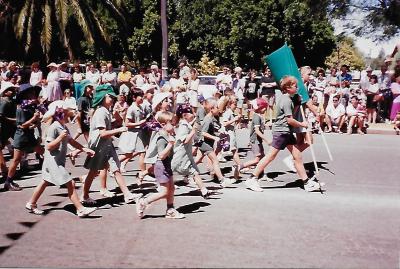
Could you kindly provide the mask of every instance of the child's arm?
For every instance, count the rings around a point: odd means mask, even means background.
[[[172,150],[175,143],[175,141],[173,137],[171,136],[169,139],[169,140],[166,146],[158,155],[161,160],[162,160],[166,159],[169,155],[170,151]],[[158,145],[158,140],[157,143]]]
[[[67,130],[63,130],[59,135],[57,138],[50,142],[46,145],[47,150],[51,151],[58,148],[60,143],[61,143],[64,138],[68,136],[68,132]]]
[[[95,154],[95,152],[94,151],[90,149],[85,147],[71,137],[70,137],[68,141],[70,145],[71,144],[74,148],[76,148],[81,151],[80,152],[84,151],[86,153],[90,156],[94,156]]]
[[[257,135],[259,137],[269,145],[271,144],[271,143],[261,131],[259,127],[260,126],[256,126],[254,127],[255,131],[255,132]]]
[[[303,127],[307,128],[308,126],[308,122],[306,121],[300,122],[294,119],[293,116],[286,116],[286,119],[289,125],[293,127]]]
[[[105,130],[105,128],[98,128],[100,132],[100,137],[103,138],[109,138],[119,133],[121,133],[126,131],[129,129],[126,127],[120,127],[120,128],[109,130]]]
[[[143,125],[146,121],[146,119],[144,119],[138,122],[131,122],[131,119],[126,118],[125,121],[125,123],[126,127],[130,128],[139,127]]]
[[[226,121],[222,122],[222,125],[225,127],[229,126],[235,123],[236,122],[238,122],[240,118],[241,117],[237,116],[235,117],[231,120],[230,121]]]
[[[19,126],[20,128],[25,129],[32,127],[30,126],[33,125],[37,120],[38,118],[39,120],[40,114],[39,112],[35,112],[32,118]]]

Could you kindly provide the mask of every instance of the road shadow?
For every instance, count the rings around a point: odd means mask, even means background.
[[[307,171],[308,171],[309,177],[313,177],[315,174],[315,167],[313,162],[307,162],[309,163],[304,163],[304,166]],[[325,166],[329,163],[324,161],[323,161],[321,162],[317,162],[317,165],[318,169],[327,171],[328,172],[334,175],[336,174],[333,172],[328,168]]]
[[[267,171],[266,176],[274,181],[279,182],[284,182],[281,180],[277,180],[277,177],[281,175],[285,175],[287,173],[283,172],[268,172]]]
[[[209,206],[212,204],[205,202],[194,202],[194,203],[181,206],[175,209],[181,213],[186,214],[190,214],[203,212],[205,211],[201,210],[199,211],[200,208]]]
[[[297,180],[292,182],[290,182],[284,185],[278,186],[274,186],[262,187],[262,189],[277,189],[294,188],[300,188],[304,189],[302,180],[300,179]]]
[[[175,197],[182,196],[194,196],[201,197],[201,193],[200,190],[191,190],[191,191],[178,194],[175,194]],[[213,195],[213,196],[210,197],[206,200],[218,200],[222,198],[217,197]],[[207,188],[211,190],[210,186],[209,188],[208,186]]]

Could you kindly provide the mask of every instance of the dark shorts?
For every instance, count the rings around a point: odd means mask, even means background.
[[[273,136],[273,138],[271,146],[275,148],[275,149],[284,150],[287,146],[288,145],[296,145],[296,141],[297,143],[295,136],[291,133],[274,133]]]
[[[168,183],[172,178],[173,173],[171,167],[169,167],[165,166],[163,162],[161,160],[157,160],[155,164],[154,165],[154,174],[157,181],[157,182],[161,184]]]
[[[258,144],[252,143],[251,145],[251,149],[254,156],[257,157],[263,156],[265,155],[264,148],[262,143],[256,143]]]
[[[199,146],[198,144],[198,148],[202,154],[207,155],[213,151],[213,149],[210,145],[203,141]]]

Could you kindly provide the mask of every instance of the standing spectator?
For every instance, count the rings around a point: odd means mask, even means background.
[[[367,90],[366,89],[367,101],[366,105],[367,109],[368,121],[370,123],[376,123],[377,113],[377,104],[380,98],[379,93],[379,85],[377,82],[377,76],[375,75],[371,75],[370,82],[370,84]]]
[[[249,78],[246,80],[245,85],[245,96],[248,110],[247,115],[250,120],[250,110],[251,106],[250,102],[256,99],[258,96],[259,82],[256,78],[256,74],[255,70],[250,70],[249,74]]]
[[[139,74],[135,75],[132,79],[131,82],[134,86],[135,87],[139,87],[139,88],[144,86],[144,85],[148,83],[148,80],[146,74],[146,68],[142,67],[139,70]]]
[[[338,96],[333,97],[333,103],[327,107],[326,114],[326,122],[328,126],[328,131],[326,132],[332,132],[332,126],[337,126],[339,131],[337,132],[342,133],[341,129],[345,119],[345,108],[343,104],[339,103],[339,98],[341,98],[337,95]]]
[[[50,71],[47,76],[47,92],[46,97],[47,95],[47,100],[50,102],[57,100],[61,100],[62,98],[62,93],[59,82],[60,78],[60,74],[58,68],[58,67],[54,62],[47,65],[50,69]]]
[[[324,102],[323,107],[325,111],[327,107],[327,106],[332,103],[332,99],[334,95],[335,97],[337,93],[337,89],[339,86],[339,80],[337,76],[337,69],[336,67],[332,67],[330,70],[330,74],[327,78],[327,87],[325,88],[324,95]]]
[[[32,71],[30,77],[30,85],[35,86],[42,86],[40,85],[43,78],[43,76],[42,72],[39,68],[39,63],[35,62],[33,64],[32,62],[31,69]]]
[[[369,65],[368,68],[366,70],[366,75],[361,78],[360,81],[360,87],[363,91],[367,90],[370,84],[370,78],[372,74],[372,70],[373,71],[371,67]]]
[[[190,76],[190,69],[188,65],[187,67],[187,61],[183,59],[179,61],[179,77],[184,78],[184,77],[189,78]]]
[[[69,72],[67,67],[68,67],[66,62],[62,62],[59,66],[59,71],[60,77],[59,84],[60,82],[60,87],[63,93],[66,89],[71,89],[72,85],[72,76]]]
[[[7,76],[6,75],[8,70],[7,69],[7,64],[4,62],[0,62],[0,81],[5,81],[7,80]]]
[[[191,69],[190,78],[188,82],[188,91],[189,101],[190,105],[194,108],[197,108],[198,106],[198,93],[199,83],[200,81],[198,77],[198,73],[197,69],[193,68]]]
[[[387,122],[389,121],[390,115],[390,111],[392,104],[393,100],[393,96],[391,88],[391,80],[390,76],[387,72],[387,67],[385,64],[381,65],[381,73],[378,77],[378,82],[380,91],[383,95],[383,99],[378,105],[380,108],[380,114],[381,118]]]
[[[222,91],[223,94],[225,90],[228,86],[230,88],[232,84],[232,78],[230,73],[230,69],[228,66],[224,66],[223,69],[223,73],[218,74],[216,80],[216,86],[219,91]]]
[[[393,96],[393,101],[391,109],[390,118],[390,120],[395,121],[397,113],[400,112],[400,74],[396,74],[395,81],[391,84],[391,88],[390,86]]]
[[[239,111],[240,116],[243,115],[243,108],[245,97],[244,98],[245,84],[245,79],[243,76],[242,72],[242,68],[238,67],[237,66],[234,70],[234,74],[232,78],[232,88],[237,98],[238,98],[237,103],[237,107]]]
[[[22,79],[19,73],[18,66],[15,61],[11,61],[8,66],[8,70],[6,74],[7,79],[5,80],[9,81],[13,79],[16,81],[11,83],[15,84],[19,84],[18,85],[21,83],[21,79]]]
[[[266,67],[263,75],[261,78],[261,96],[267,101],[268,105],[269,117],[270,121],[270,125],[272,125],[272,119],[273,107],[275,104],[275,90],[277,89],[277,85],[275,81],[269,68],[267,67]]]
[[[117,83],[119,91],[119,92],[123,92],[126,96],[128,94],[131,86],[132,86],[131,81],[132,76],[131,72],[127,70],[127,68],[125,64],[122,64],[121,66],[121,70],[118,74],[117,79]]]
[[[317,77],[315,81],[314,94],[315,95],[318,97],[318,102],[320,105],[323,101],[323,94],[324,96],[325,89],[327,86],[327,82],[325,76],[325,72],[323,69],[319,69],[317,73]]]
[[[96,86],[98,86],[100,83],[101,76],[99,71],[95,68],[94,64],[90,64],[89,66],[89,70],[86,73],[86,79],[90,81],[90,82]]]
[[[349,66],[345,65],[342,65],[340,71],[341,69],[341,73],[338,76],[339,83],[340,89],[341,101],[344,106],[347,106],[349,98],[350,89],[350,85],[352,81],[352,76],[348,73],[349,69]]]
[[[82,94],[82,92],[81,81],[84,80],[85,76],[85,74],[81,72],[79,64],[75,64],[73,68],[74,71],[72,75],[74,86],[75,99],[79,99],[79,98]]]
[[[157,65],[156,64],[152,64],[150,68],[150,72],[151,71],[148,76],[148,80],[151,85],[154,85],[158,87],[160,86],[161,76],[161,74]]]
[[[72,110],[76,110],[77,108],[77,104],[76,99],[72,96],[72,92],[71,89],[67,89],[64,91],[64,95],[63,99],[68,108],[70,108]]]
[[[179,74],[179,70],[177,69],[173,69],[173,70],[170,81],[169,80],[169,85],[170,85],[173,91],[174,91],[182,84],[182,80],[180,78]]]
[[[107,84],[111,85],[114,89],[115,90],[116,90],[117,82],[117,75],[115,71],[114,73],[113,66],[111,63],[108,63],[106,67],[107,69],[107,70],[102,76],[102,82],[103,84]]]

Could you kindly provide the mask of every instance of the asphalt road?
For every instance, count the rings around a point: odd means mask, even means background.
[[[97,179],[93,184],[91,197],[100,200],[100,208],[91,218],[81,219],[77,217],[64,189],[49,186],[39,203],[39,207],[46,210],[46,216],[36,216],[29,213],[23,208],[40,178],[40,170],[33,170],[23,176],[18,182],[25,189],[20,192],[0,192],[0,233],[0,267],[96,267],[153,267],[241,267],[364,268],[399,268],[399,180],[400,140],[398,136],[378,135],[346,135],[330,134],[326,136],[335,160],[330,162],[320,136],[316,137],[315,151],[320,169],[319,179],[327,184],[324,193],[308,193],[298,187],[296,175],[287,171],[281,160],[289,153],[283,151],[266,171],[273,182],[262,181],[263,193],[256,193],[246,189],[244,182],[236,183],[233,188],[223,189],[223,194],[206,201],[194,189],[184,186],[176,190],[175,204],[177,209],[187,216],[181,220],[164,219],[165,202],[154,203],[146,212],[147,217],[141,220],[136,217],[135,204],[124,204],[121,194],[111,199],[102,199],[97,191],[99,186]],[[132,190],[137,192],[136,180],[137,166],[136,161],[129,163],[126,179]],[[80,165],[84,162],[82,158],[77,160],[78,167],[73,168],[68,164],[73,175],[83,174],[85,170]],[[311,155],[309,149],[304,155],[304,162],[309,170],[313,169]],[[231,175],[232,161],[221,164],[223,171]],[[146,183],[142,192],[147,193],[154,191],[153,183]],[[209,175],[203,175],[207,186],[216,188],[217,184],[210,181]],[[242,131],[239,141],[246,147],[248,135]],[[243,158],[252,156],[245,148],[240,151]],[[115,181],[109,178],[109,189],[116,189]]]

